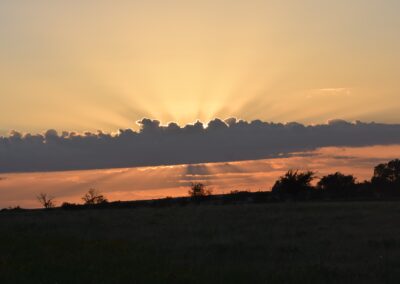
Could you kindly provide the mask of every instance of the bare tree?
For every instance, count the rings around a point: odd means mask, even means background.
[[[82,199],[85,203],[87,205],[99,204],[108,202],[108,200],[101,194],[96,189],[92,188],[82,197]]]
[[[37,195],[37,199],[42,206],[47,209],[53,208],[55,207],[55,203],[54,198],[45,193],[39,193],[41,194]]]

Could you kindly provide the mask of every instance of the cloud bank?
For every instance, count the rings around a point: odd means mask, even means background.
[[[251,160],[288,156],[295,152],[313,150],[320,147],[335,146],[362,146],[400,144],[400,124],[386,124],[357,122],[351,123],[341,120],[333,120],[327,124],[307,126],[295,122],[286,124],[265,122],[255,120],[250,122],[231,118],[224,121],[217,119],[210,121],[206,127],[200,122],[181,127],[174,122],[162,127],[160,121],[145,118],[138,122],[140,126],[140,130],[136,132],[131,129],[120,130],[116,135],[107,134],[102,132],[78,134],[74,132],[63,132],[59,134],[54,130],[49,130],[44,134],[23,134],[14,131],[8,137],[0,137],[0,173],[22,172],[77,170],[166,165]]]
[[[304,153],[297,153],[288,158],[278,158],[247,161],[196,164],[178,165],[174,166],[144,167],[57,172],[21,173],[9,173],[4,180],[0,181],[0,208],[19,205],[25,208],[37,208],[41,205],[37,202],[36,195],[41,192],[45,192],[55,197],[58,205],[64,202],[82,203],[81,198],[89,188],[95,188],[102,192],[110,201],[162,198],[169,196],[187,196],[188,188],[192,182],[203,182],[216,194],[229,192],[233,190],[248,190],[252,191],[265,190],[270,190],[277,179],[289,169],[311,170],[316,172],[319,177],[339,171],[346,174],[354,174],[359,181],[368,180],[373,176],[373,168],[380,163],[386,162],[400,156],[400,145],[383,146],[351,147],[327,147]]]

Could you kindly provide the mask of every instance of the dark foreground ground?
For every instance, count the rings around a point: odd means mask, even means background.
[[[400,202],[345,202],[341,203],[296,203],[224,205],[193,205],[158,208],[110,209],[89,209],[73,211],[57,210],[52,211],[2,212],[0,216],[0,283],[351,283],[400,283]]]

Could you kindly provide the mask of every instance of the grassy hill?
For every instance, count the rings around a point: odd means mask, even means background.
[[[0,214],[0,283],[351,283],[400,283],[400,202],[288,202],[284,203],[214,205],[210,204],[191,204],[183,206],[152,207],[67,210],[6,211]]]

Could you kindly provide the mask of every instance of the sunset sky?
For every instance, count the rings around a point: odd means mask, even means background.
[[[361,180],[370,178],[374,165],[400,156],[400,16],[400,0],[305,0],[301,1],[249,0],[214,0],[192,1],[175,0],[121,1],[95,0],[76,1],[40,0],[0,1],[0,207],[20,204],[35,208],[34,197],[41,189],[75,202],[88,187],[96,186],[116,199],[149,198],[186,194],[186,184],[196,179],[204,180],[218,192],[224,192],[227,184],[234,188],[269,189],[272,181],[289,168],[313,169],[325,173],[339,169],[354,174]],[[117,172],[113,179],[103,178]],[[198,120],[204,124],[189,126]],[[337,151],[346,153],[338,158]],[[222,120],[234,117],[241,120]]]
[[[400,71],[399,0],[337,0],[272,1],[264,0],[235,1],[217,0],[192,1],[164,0],[134,1],[95,1],[15,0],[0,2],[0,134],[5,134],[14,129],[26,132],[38,132],[53,128],[59,130],[96,130],[115,131],[120,128],[137,127],[134,122],[144,116],[160,120],[164,123],[175,121],[182,125],[199,119],[206,122],[215,117],[225,118],[233,116],[249,120],[254,119],[282,122],[322,123],[334,118],[399,123],[398,111],[400,107],[398,75]]]

